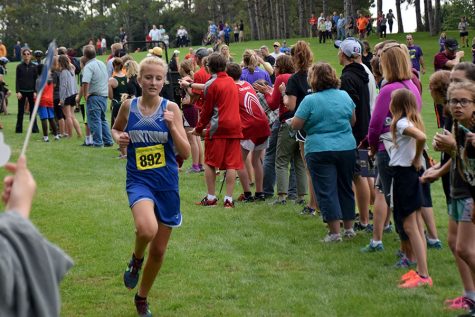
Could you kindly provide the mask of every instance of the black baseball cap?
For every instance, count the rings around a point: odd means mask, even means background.
[[[195,55],[196,57],[201,59],[209,55],[208,49],[203,47],[196,49]]]
[[[459,49],[457,40],[449,38],[450,39],[446,39],[445,43],[445,47],[449,50],[451,51],[455,51]]]

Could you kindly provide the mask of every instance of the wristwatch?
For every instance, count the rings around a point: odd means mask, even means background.
[[[188,86],[188,88],[192,88],[192,86],[193,82],[190,82]]]

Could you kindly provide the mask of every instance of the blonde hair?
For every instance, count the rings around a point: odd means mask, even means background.
[[[423,122],[417,108],[417,101],[414,95],[410,90],[405,88],[401,88],[396,90],[392,92],[391,97],[390,109],[393,118],[391,124],[390,129],[392,137],[393,142],[397,147],[396,137],[397,123],[401,118],[406,117],[408,121],[412,123],[415,127],[423,132],[425,130]]]
[[[139,66],[137,62],[133,60],[130,60],[126,62],[125,61],[124,66],[126,70],[126,77],[129,78],[133,77],[138,75],[138,72]]]
[[[381,53],[380,59],[380,63],[383,75],[385,79],[389,82],[396,82],[413,79],[412,68],[409,55],[408,54],[407,48],[405,45],[394,43],[393,45],[392,43],[384,46]]]
[[[151,57],[147,57],[142,60],[139,65],[138,76],[140,78],[142,77],[142,73],[145,66],[152,65],[157,65],[162,67],[164,71],[164,78],[166,75],[168,70],[168,66],[161,58],[154,56],[149,56]],[[163,79],[166,80],[166,78]]]
[[[131,60],[135,60],[134,59],[131,55],[127,54],[121,57],[121,58],[125,66],[125,63]]]
[[[296,71],[306,71],[312,65],[313,61],[313,54],[308,43],[304,41],[299,41],[294,45],[292,46],[291,51],[292,60],[294,64]]]
[[[189,76],[193,78],[194,74],[194,72],[193,61],[190,59],[186,59],[180,63],[179,72],[180,76],[183,77]]]
[[[253,74],[255,70],[255,69],[258,65],[258,61],[256,57],[255,52],[247,48],[243,54],[243,61],[244,67],[247,67],[250,73]]]

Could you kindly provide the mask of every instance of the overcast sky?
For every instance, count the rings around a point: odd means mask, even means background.
[[[404,32],[414,32],[416,29],[416,21],[415,6],[408,6],[404,3],[405,4],[401,4],[401,9],[403,17]],[[389,9],[392,9],[394,14],[396,15],[395,1],[385,0],[383,3],[383,13],[388,13]],[[395,21],[393,28],[393,33],[396,33],[398,31],[397,22]],[[373,17],[376,17],[376,7],[370,9]],[[421,11],[423,15],[424,9],[423,1],[421,1]],[[389,26],[386,31],[389,33]],[[396,18],[400,18],[397,15]]]

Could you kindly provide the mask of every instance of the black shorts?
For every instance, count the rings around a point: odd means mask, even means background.
[[[405,218],[406,218],[414,212],[422,207],[423,203],[422,198],[422,187],[419,178],[419,174],[413,166],[407,167],[396,166],[392,167],[394,173],[392,191],[394,208],[393,206],[393,211],[396,228],[401,240],[407,241],[408,237],[404,231],[403,223]]]
[[[464,31],[466,32],[460,32],[460,36],[463,37],[468,36],[468,31]]]
[[[74,94],[70,96],[65,99],[64,104],[66,106],[75,106],[76,104],[76,94]]]
[[[54,99],[54,111],[56,120],[58,120],[65,119],[64,114],[60,105],[59,104],[60,100],[58,99]]]

